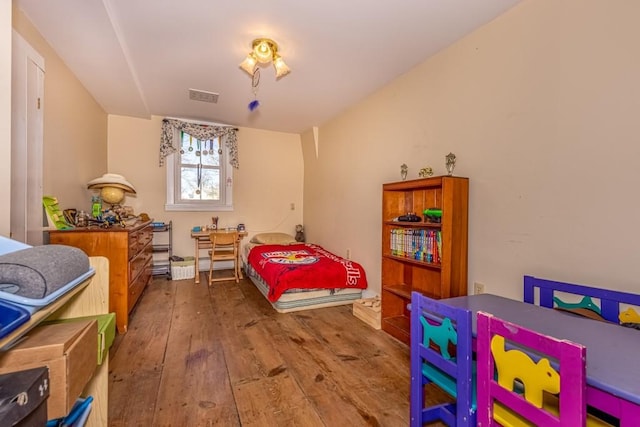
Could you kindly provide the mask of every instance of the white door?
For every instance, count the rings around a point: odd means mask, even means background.
[[[12,48],[12,128],[11,173],[11,238],[36,246],[43,244],[43,207],[42,203],[43,189],[43,121],[44,85],[44,59],[14,30]]]

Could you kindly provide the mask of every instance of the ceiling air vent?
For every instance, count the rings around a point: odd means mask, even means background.
[[[193,89],[189,89],[189,98],[192,100],[205,102],[212,103],[217,103],[219,95],[218,93],[211,92],[200,90]]]

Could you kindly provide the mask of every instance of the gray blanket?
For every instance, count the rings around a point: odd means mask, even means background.
[[[5,254],[0,256],[0,291],[18,295],[26,298],[37,299],[44,298],[90,270],[89,258],[83,251],[77,248],[63,245],[45,245],[32,247]]]

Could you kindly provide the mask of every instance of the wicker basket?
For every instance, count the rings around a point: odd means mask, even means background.
[[[184,261],[171,261],[171,280],[180,280],[191,279],[195,278],[195,257],[184,257]]]

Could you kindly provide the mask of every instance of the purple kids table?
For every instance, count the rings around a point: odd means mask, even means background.
[[[476,336],[476,312],[483,311],[541,333],[581,344],[587,347],[587,404],[620,419],[620,427],[640,427],[640,331],[615,324],[572,315],[556,310],[488,294],[467,296],[439,300],[453,307],[464,308],[473,312],[473,335]]]

